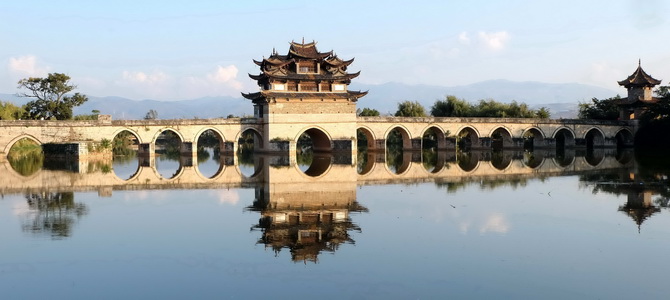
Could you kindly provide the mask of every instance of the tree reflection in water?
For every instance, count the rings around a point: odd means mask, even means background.
[[[25,197],[30,211],[27,214],[28,218],[22,226],[23,230],[38,235],[45,235],[49,236],[53,239],[62,239],[70,236],[73,227],[80,218],[88,213],[88,208],[82,203],[76,203],[74,200],[74,192],[69,192],[55,193],[44,192],[40,193],[28,194]]]

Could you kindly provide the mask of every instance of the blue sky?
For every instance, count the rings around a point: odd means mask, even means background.
[[[363,71],[355,81],[372,84],[390,82],[451,86],[462,85],[493,79],[558,83],[576,82],[604,87],[623,94],[624,90],[615,83],[634,72],[639,58],[647,72],[658,79],[670,80],[670,24],[667,19],[670,4],[663,0],[609,1],[347,1],[133,1],[2,1],[0,9],[0,93],[15,93],[17,80],[31,76],[44,76],[51,71],[69,74],[81,93],[96,96],[119,96],[136,99],[178,100],[209,96],[239,96],[239,92],[256,91],[257,87],[247,74],[260,72],[251,60],[269,56],[274,48],[281,53],[287,53],[289,41],[317,41],[320,51],[334,50],[342,59],[357,58],[349,71]]]

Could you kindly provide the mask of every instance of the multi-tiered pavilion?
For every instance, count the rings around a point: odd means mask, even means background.
[[[291,42],[287,55],[280,55],[274,49],[270,57],[253,62],[261,68],[261,74],[248,76],[257,81],[261,91],[242,95],[253,102],[255,116],[262,124],[263,132],[259,147],[261,151],[288,150],[292,153],[296,148],[296,142],[303,133],[307,133],[312,139],[314,151],[344,150],[355,151],[354,145],[356,128],[356,101],[368,92],[353,91],[347,90],[352,78],[359,76],[360,72],[348,73],[347,69],[354,59],[342,60],[332,52],[318,52],[315,42],[303,43]]]
[[[655,79],[644,71],[639,61],[638,68],[630,76],[623,80],[618,82],[619,85],[625,87],[627,90],[627,97],[620,100],[618,104],[619,108],[619,120],[631,120],[638,119],[650,105],[659,101],[658,98],[653,97],[653,87],[660,84],[662,80]]]

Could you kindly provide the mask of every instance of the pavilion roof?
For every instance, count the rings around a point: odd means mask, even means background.
[[[335,92],[285,92],[269,91],[265,90],[260,92],[250,93],[242,93],[242,97],[252,100],[253,102],[262,101],[266,99],[271,97],[278,98],[347,98],[353,101],[356,101],[363,96],[367,95],[368,91],[357,91]]]
[[[332,55],[334,53],[331,51],[322,53],[317,50],[316,46],[316,42],[306,43],[299,43],[291,42],[290,45],[289,52],[288,56],[294,56],[302,58],[315,59],[322,59]]]
[[[661,83],[661,80],[658,80],[652,77],[643,70],[640,63],[639,63],[638,67],[633,74],[632,74],[627,78],[621,81],[618,81],[618,84],[627,88],[632,86],[643,87],[652,87]]]
[[[355,78],[360,75],[360,71],[355,73],[337,74],[305,74],[289,72],[285,74],[281,72],[272,73],[266,72],[256,75],[249,74],[249,77],[255,80],[267,80],[271,79],[276,80],[307,80],[312,81],[316,80],[327,81],[345,81],[349,82],[350,80]]]

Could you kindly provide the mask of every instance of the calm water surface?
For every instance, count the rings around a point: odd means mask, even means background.
[[[670,268],[667,256],[670,245],[670,217],[668,213],[668,169],[647,169],[634,161],[632,154],[602,153],[583,156],[578,153],[467,153],[406,153],[399,158],[363,153],[353,156],[299,159],[284,157],[219,157],[211,153],[198,159],[116,159],[111,168],[98,164],[78,164],[68,170],[43,168],[31,174],[17,174],[7,162],[0,166],[2,197],[0,201],[0,297],[4,299],[241,298],[290,297],[428,299],[441,298],[518,299],[665,299],[668,291],[666,274]]]

